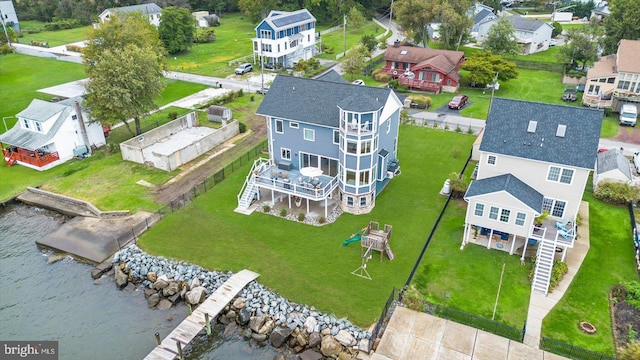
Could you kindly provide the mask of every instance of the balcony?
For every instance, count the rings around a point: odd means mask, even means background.
[[[16,162],[20,162],[38,167],[42,167],[56,161],[60,160],[58,152],[47,152],[40,150],[34,151],[16,147],[10,147],[3,149],[3,153],[5,164],[9,166],[13,165]]]

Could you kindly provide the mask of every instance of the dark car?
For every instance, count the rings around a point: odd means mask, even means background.
[[[460,109],[466,104],[468,100],[468,96],[462,94],[458,94],[460,95],[457,95],[449,102],[448,107],[451,109],[455,109],[459,110]]]

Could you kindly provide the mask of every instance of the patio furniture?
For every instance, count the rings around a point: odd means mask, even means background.
[[[556,228],[561,229],[565,229],[566,231],[567,225],[569,222],[569,220],[564,220],[566,221],[557,221],[556,224]]]
[[[574,233],[573,229],[565,230],[567,229],[562,229],[558,232],[559,234],[559,235],[563,237],[563,238],[567,240],[574,235]]]

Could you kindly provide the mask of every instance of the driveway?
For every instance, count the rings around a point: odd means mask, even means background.
[[[457,116],[461,116],[459,112],[459,110],[451,109],[447,106],[449,105],[445,105],[441,107],[430,111],[439,114],[450,115]],[[469,101],[460,109],[464,109],[474,103],[470,101]]]

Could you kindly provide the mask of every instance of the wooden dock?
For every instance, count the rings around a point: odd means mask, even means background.
[[[177,342],[180,342],[183,349],[205,326],[205,313],[209,315],[210,321],[214,319],[235,296],[249,283],[257,278],[259,274],[245,269],[235,274],[225,282],[201,304],[162,341],[160,345],[156,346],[145,358],[145,360],[172,360],[178,356]]]

